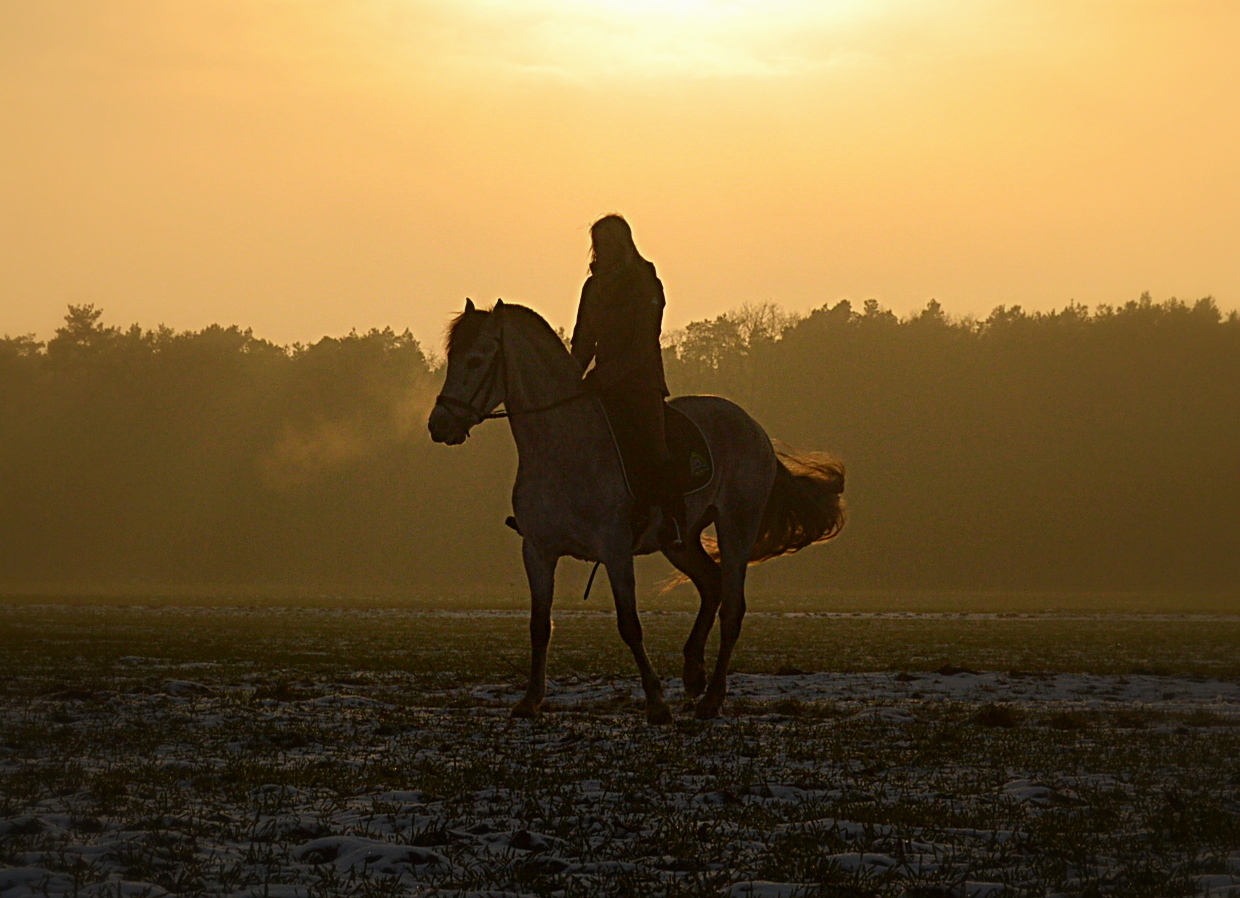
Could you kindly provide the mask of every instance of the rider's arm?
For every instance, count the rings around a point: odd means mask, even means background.
[[[639,294],[634,311],[634,327],[633,331],[634,355],[639,358],[653,350],[657,354],[659,350],[663,310],[666,304],[663,286],[651,267],[650,280]]]
[[[586,312],[587,292],[591,282],[587,279],[582,289],[581,297],[578,308],[577,318],[571,340],[571,353],[573,357],[579,364],[583,372],[587,369],[595,354],[597,341]]]

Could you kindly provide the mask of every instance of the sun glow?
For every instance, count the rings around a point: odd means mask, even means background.
[[[816,3],[803,0],[588,0],[588,2],[559,2],[555,4],[562,9],[588,10],[593,9],[628,18],[689,20],[694,19],[706,21],[724,18],[743,18],[757,16],[770,19],[787,18],[798,20],[855,13],[876,4],[855,0],[822,0]]]
[[[619,75],[629,77],[681,75],[688,77],[724,77],[777,75],[809,70],[832,64],[839,53],[834,40],[842,30],[887,9],[897,0],[828,0],[814,3],[803,0],[653,0],[474,0],[470,8],[487,25],[478,32],[502,38],[472,59],[543,74],[556,74],[577,80]]]
[[[802,310],[829,300],[874,298],[902,314],[920,310],[932,295],[948,310],[986,315],[998,302],[1045,310],[1068,301],[1119,303],[1149,289],[1155,296],[1216,294],[1229,310],[1239,295],[1240,125],[1234,87],[1240,80],[1240,4],[1233,0],[360,0],[135,0],[124,3],[0,3],[0,120],[8,124],[0,149],[0,332],[53,334],[66,303],[96,302],[114,322],[160,322],[179,329],[239,321],[282,343],[388,323],[432,340],[465,295],[531,303],[558,323],[572,322],[592,219],[612,209],[628,214],[669,289],[668,327],[768,298]]]

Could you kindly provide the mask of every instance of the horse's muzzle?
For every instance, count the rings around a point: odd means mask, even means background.
[[[428,422],[428,429],[433,442],[451,445],[458,445],[464,442],[468,436],[469,429],[463,421],[443,406],[437,404],[431,412]]]

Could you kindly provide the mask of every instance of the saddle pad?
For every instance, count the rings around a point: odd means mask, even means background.
[[[676,476],[683,492],[687,495],[696,492],[709,484],[714,474],[714,464],[709,445],[699,426],[688,416],[674,406],[665,402],[665,423],[666,437]]]
[[[710,483],[714,474],[714,462],[707,440],[699,427],[692,419],[669,403],[665,403],[665,434],[676,480],[685,496],[697,492]],[[627,469],[629,464],[621,452],[609,419],[608,423],[630,494],[633,494]],[[607,418],[606,408],[600,401],[599,406]]]

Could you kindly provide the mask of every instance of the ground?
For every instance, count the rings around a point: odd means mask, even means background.
[[[298,603],[11,600],[0,602],[0,898],[34,895],[565,895],[853,896],[1240,895],[1240,613],[1229,600],[1120,597],[868,597],[753,601],[735,664],[725,719],[702,724],[685,712],[671,728],[646,726],[634,670],[604,604],[567,603],[558,611],[547,709],[536,722],[509,720],[525,665],[526,617],[514,601],[450,600]],[[679,709],[678,648],[692,621],[685,599],[657,599],[644,618],[651,652]]]

